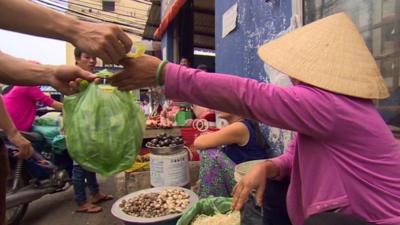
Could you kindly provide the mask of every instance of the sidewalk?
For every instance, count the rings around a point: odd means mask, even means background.
[[[76,209],[76,205],[73,199],[73,189],[72,187],[67,191],[45,196],[40,199],[35,201],[29,205],[27,213],[21,223],[21,225],[99,225],[122,225],[124,224],[112,216],[110,210],[114,201],[105,202],[100,204],[103,208],[102,213],[92,214],[76,213],[74,210]],[[124,195],[121,191],[122,182],[120,178],[124,177],[120,174],[116,176],[108,178],[101,178],[98,176],[101,192],[112,194],[117,199]]]
[[[124,225],[119,220],[113,217],[110,211],[114,201],[102,202],[103,212],[95,214],[77,213],[75,212],[76,206],[73,196],[73,189],[72,187],[67,191],[45,196],[40,199],[35,201],[29,205],[27,213],[21,223],[21,225],[49,225],[53,224],[60,225]],[[115,198],[115,200],[129,193],[146,188],[150,188],[150,176],[149,171],[126,174],[122,173],[115,176],[107,178],[102,178],[98,176],[101,191],[108,194],[112,194]],[[199,161],[196,162],[190,162],[191,185],[194,185],[198,178]]]

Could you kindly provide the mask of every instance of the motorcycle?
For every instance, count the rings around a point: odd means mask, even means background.
[[[13,146],[7,143],[5,133],[0,131],[0,137],[5,140],[9,155],[11,174],[7,180],[6,211],[7,225],[18,225],[26,213],[30,203],[48,194],[52,194],[65,191],[71,186],[71,181],[69,173],[59,165],[55,165],[55,154],[50,151],[41,154],[40,152],[35,151],[30,159],[26,160],[17,159],[14,155],[18,150]],[[23,136],[33,143],[44,143],[44,137],[38,133],[32,132],[21,132]]]

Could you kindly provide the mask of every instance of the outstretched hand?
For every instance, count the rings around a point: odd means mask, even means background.
[[[147,55],[136,58],[125,58],[119,63],[124,66],[123,70],[117,73],[109,79],[112,85],[123,91],[127,91],[144,87],[150,87],[156,85],[156,74],[158,65],[161,63],[161,60],[155,57]]]

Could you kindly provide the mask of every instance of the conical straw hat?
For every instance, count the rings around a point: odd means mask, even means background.
[[[375,61],[368,49],[362,37],[355,26],[347,15],[343,13],[339,13],[312,23],[265,44],[259,48],[258,53],[260,57],[265,63],[295,79],[308,84],[333,92],[345,95],[368,99],[381,99],[389,97],[389,93]]]

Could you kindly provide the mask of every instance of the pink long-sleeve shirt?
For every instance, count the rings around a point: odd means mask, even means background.
[[[11,91],[4,95],[3,100],[7,110],[17,129],[21,131],[29,131],[31,128],[35,118],[37,109],[36,106],[37,102],[40,102],[49,107],[54,101],[51,97],[47,96],[42,92],[38,86],[14,86]]]
[[[280,169],[280,177],[292,176],[287,198],[288,213],[294,225],[302,225],[307,217],[313,214],[340,208],[342,212],[360,216],[375,224],[393,225],[400,224],[400,146],[370,100],[359,99],[337,94],[306,85],[298,85],[291,87],[282,87],[264,83],[260,83],[255,80],[220,74],[212,74],[169,63],[166,67],[166,76],[165,89],[168,98],[180,101],[185,101],[215,109],[242,115],[249,118],[253,118],[272,126],[297,131],[298,135],[292,141],[285,154],[272,160]]]

